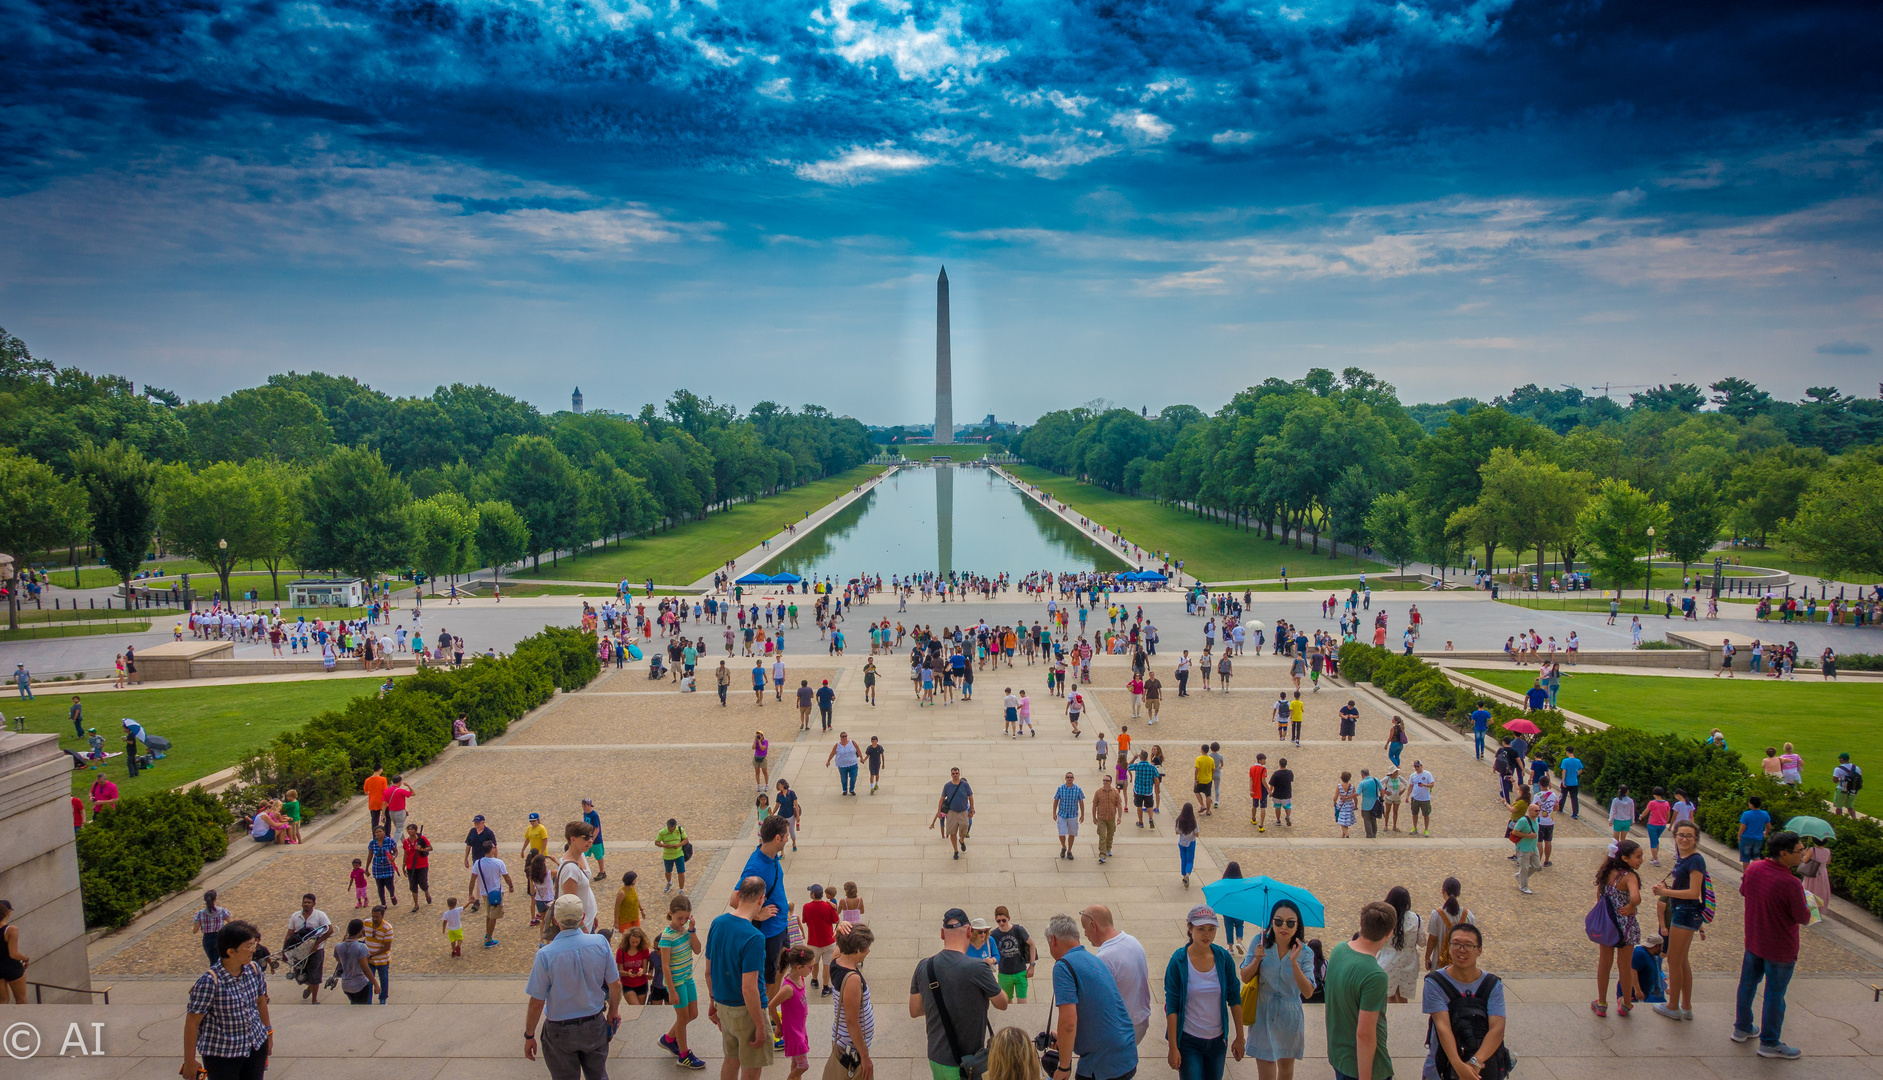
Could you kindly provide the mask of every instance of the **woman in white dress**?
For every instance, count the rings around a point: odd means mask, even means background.
[[[1425,939],[1423,918],[1413,909],[1409,890],[1402,886],[1394,886],[1384,898],[1397,911],[1399,920],[1394,932],[1378,953],[1377,960],[1389,979],[1388,1002],[1406,1003],[1414,993],[1422,993],[1422,967]]]

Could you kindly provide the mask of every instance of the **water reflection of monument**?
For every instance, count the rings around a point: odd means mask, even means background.
[[[952,571],[952,535],[954,500],[954,469],[946,464],[935,468],[936,492],[938,572],[944,577]]]

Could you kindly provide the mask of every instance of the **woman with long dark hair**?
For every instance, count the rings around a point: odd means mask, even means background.
[[[1180,869],[1184,886],[1188,887],[1189,879],[1194,867],[1197,840],[1200,829],[1193,804],[1186,801],[1178,814],[1175,825],[1180,859]]]
[[[1393,933],[1378,953],[1377,961],[1389,978],[1389,1002],[1405,1003],[1421,984],[1421,970],[1424,947],[1424,924],[1420,915],[1413,907],[1409,890],[1403,886],[1395,886],[1385,895],[1385,901],[1393,907],[1397,915]]]
[[[1594,882],[1598,901],[1607,903],[1620,938],[1615,943],[1599,943],[1598,973],[1598,996],[1590,1005],[1597,1016],[1606,1016],[1609,971],[1612,965],[1616,968],[1619,985],[1618,1015],[1627,1016],[1632,1011],[1634,970],[1632,965],[1633,949],[1640,941],[1640,932],[1636,913],[1642,896],[1638,870],[1643,860],[1643,849],[1633,840],[1623,840],[1597,871]]]
[[[1450,928],[1465,923],[1476,925],[1477,920],[1474,913],[1461,904],[1462,885],[1456,877],[1448,877],[1441,883],[1442,905],[1432,912],[1428,920],[1429,933],[1426,939],[1424,967],[1429,971],[1447,965],[1451,962],[1448,949]]]
[[[1246,925],[1244,920],[1224,915],[1223,920],[1226,942],[1231,952],[1239,954],[1242,950],[1240,943],[1244,935]],[[1242,880],[1244,876],[1238,862],[1232,861],[1224,867],[1223,880]]]
[[[1253,1020],[1248,1028],[1247,1053],[1256,1060],[1260,1080],[1292,1080],[1296,1061],[1305,1057],[1305,1019],[1302,1003],[1316,993],[1315,954],[1303,945],[1303,917],[1294,902],[1283,899],[1274,904],[1267,927],[1251,944],[1239,975],[1245,984],[1255,979],[1256,1004]]]
[[[0,1004],[27,1005],[25,974],[29,958],[20,950],[17,926],[12,923],[13,908],[9,900],[0,900]]]

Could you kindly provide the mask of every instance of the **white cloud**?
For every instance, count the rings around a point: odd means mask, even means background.
[[[1212,135],[1211,142],[1217,145],[1244,145],[1254,141],[1256,135],[1253,131],[1235,130],[1228,130]]]
[[[932,159],[913,152],[898,150],[888,146],[871,148],[854,146],[835,158],[819,162],[800,164],[795,171],[801,178],[827,184],[852,185],[870,182],[888,175],[919,170],[933,163]]]
[[[964,35],[960,10],[946,8],[927,29],[920,27],[912,14],[905,14],[899,24],[885,25],[851,13],[860,0],[831,0],[828,8],[816,11],[811,15],[811,29],[828,37],[836,53],[848,62],[862,66],[887,58],[901,79],[908,80],[955,73],[970,77],[979,66],[1000,60],[1007,54],[1003,48],[983,46]],[[906,11],[905,4],[886,4],[892,11]]]
[[[1141,111],[1122,111],[1113,114],[1109,121],[1111,126],[1121,129],[1132,142],[1142,144],[1162,143],[1168,139],[1175,127],[1152,113]]]
[[[712,239],[716,223],[676,221],[643,203],[598,198],[573,186],[544,183],[434,158],[392,159],[368,154],[339,154],[311,144],[273,163],[217,157],[131,161],[120,168],[66,178],[0,202],[0,229],[16,239],[22,250],[137,259],[161,263],[280,261],[298,265],[400,264],[442,267],[472,267],[531,257],[562,261],[645,260],[689,242]],[[14,263],[14,274],[31,273],[26,264]]]

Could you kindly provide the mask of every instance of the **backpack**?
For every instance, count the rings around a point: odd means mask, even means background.
[[[1702,898],[1702,910],[1701,914],[1703,925],[1713,923],[1716,913],[1716,898],[1713,884],[1709,871],[1703,879]]]
[[[1473,1057],[1489,1033],[1488,999],[1499,981],[1495,975],[1486,973],[1474,993],[1464,995],[1448,977],[1433,971],[1425,977],[1440,988],[1446,997],[1448,1019],[1460,1057],[1466,1059]],[[1514,1059],[1504,1044],[1488,1060],[1481,1062],[1479,1080],[1504,1080],[1514,1068]],[[1436,1038],[1435,1020],[1429,1020],[1426,1044],[1434,1049],[1434,1065],[1441,1080],[1458,1080],[1458,1074]]]
[[[1860,768],[1853,763],[1849,767],[1845,784],[1845,790],[1852,794],[1860,792],[1863,785],[1863,775]]]

